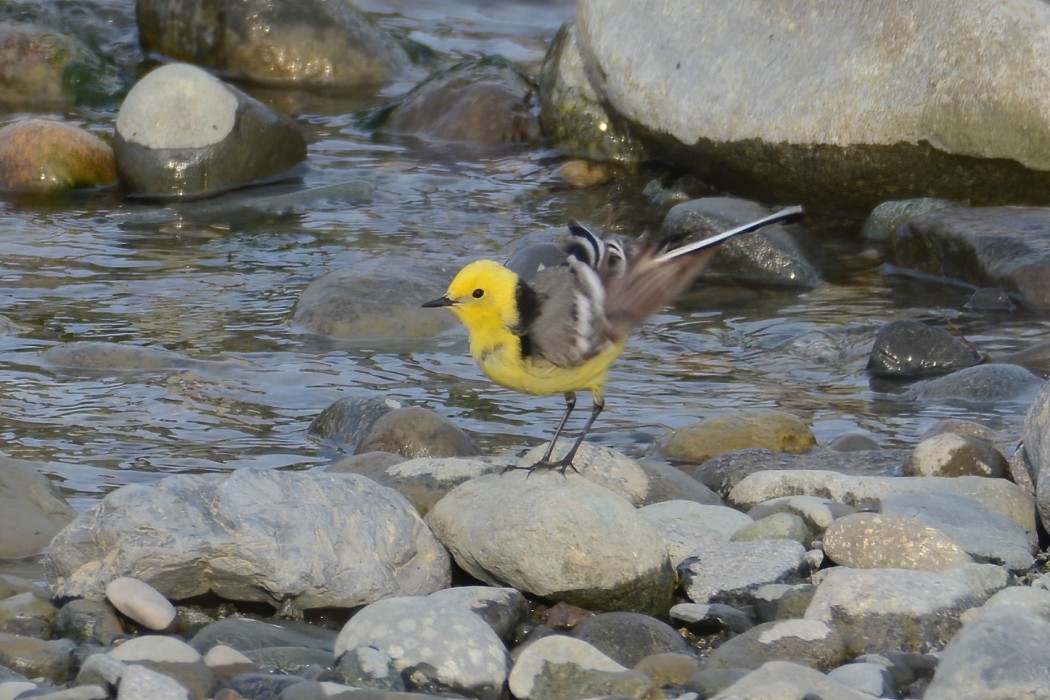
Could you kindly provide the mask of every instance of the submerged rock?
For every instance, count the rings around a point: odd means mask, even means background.
[[[70,189],[108,186],[115,183],[118,177],[116,161],[111,147],[93,134],[77,127],[60,122],[41,119],[28,119],[14,122],[0,129],[0,189],[22,192],[43,193],[61,192]]]

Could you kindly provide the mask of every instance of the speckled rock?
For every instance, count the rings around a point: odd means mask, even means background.
[[[372,647],[389,655],[397,671],[401,673],[408,689],[431,693],[456,693],[478,698],[498,699],[509,670],[507,652],[501,640],[486,622],[465,607],[454,602],[435,600],[428,597],[394,597],[375,602],[358,612],[343,628],[336,641],[334,652],[337,657],[354,648]]]
[[[939,571],[972,562],[972,558],[943,532],[914,518],[868,513],[855,513],[838,519],[825,530],[823,541],[824,551],[831,560],[842,566],[857,568],[889,568]]]

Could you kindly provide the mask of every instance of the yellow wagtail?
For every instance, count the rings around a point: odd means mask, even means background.
[[[565,469],[571,465],[578,448],[604,406],[603,392],[609,367],[621,351],[631,331],[649,315],[687,289],[726,239],[801,215],[802,207],[795,206],[705,239],[672,249],[666,241],[656,245],[628,247],[618,240],[605,240],[576,222],[569,224],[572,241],[566,248],[564,264],[543,268],[527,279],[493,260],[479,260],[466,265],[454,278],[444,296],[422,304],[426,307],[449,307],[468,329],[471,354],[485,375],[502,386],[524,393],[547,396],[562,393],[567,405],[542,460],[527,469],[542,467]],[[592,413],[564,458],[552,463],[552,451],[576,403],[576,391],[591,390],[593,398]]]

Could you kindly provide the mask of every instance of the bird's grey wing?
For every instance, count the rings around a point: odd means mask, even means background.
[[[605,293],[601,280],[595,271],[583,262],[573,259],[568,265],[542,270],[532,279],[531,286],[537,296],[536,313],[523,327],[523,344],[533,356],[563,367],[573,367],[581,364],[609,347],[611,334],[605,314]]]

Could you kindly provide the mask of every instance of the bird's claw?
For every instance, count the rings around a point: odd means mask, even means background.
[[[530,465],[509,465],[503,468],[501,473],[505,473],[512,470],[523,470],[528,472],[527,477],[538,470],[558,470],[561,475],[565,478],[567,470],[571,467],[574,472],[580,474],[579,470],[576,468],[571,459],[563,459],[554,461],[541,460]]]

